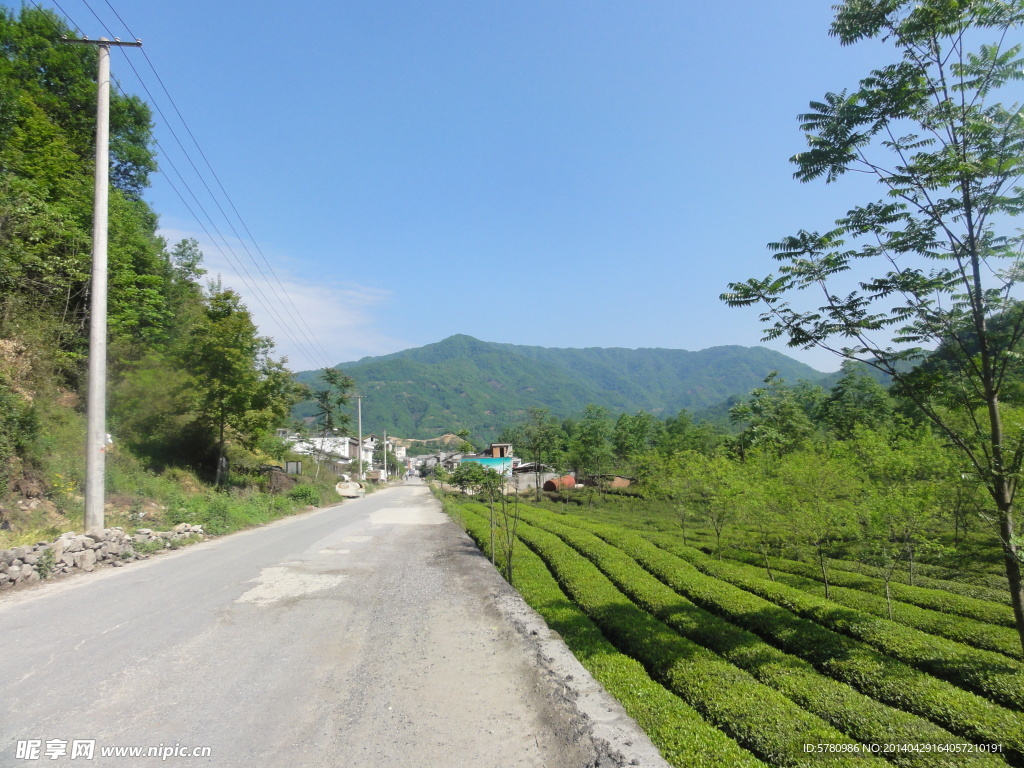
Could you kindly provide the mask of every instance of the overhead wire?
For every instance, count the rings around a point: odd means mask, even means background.
[[[228,240],[167,152],[163,152],[164,158],[224,245],[223,249],[167,173],[163,178],[221,255],[239,271],[239,277],[250,291],[258,304],[267,312],[296,348],[311,361],[320,360],[324,367],[332,367],[330,357],[311,329],[255,239],[170,94],[166,86],[146,52],[142,49],[147,61],[178,117],[244,230],[270,271],[281,292],[277,291],[254,257],[188,152],[129,56],[124,57],[183,154],[265,283],[291,320],[291,324],[284,320],[270,299],[232,248]],[[116,38],[110,28],[86,0],[81,1],[111,38]],[[53,0],[54,4],[72,26],[81,32],[82,28],[57,1]],[[105,0],[106,4],[133,38],[134,34],[109,0]],[[44,12],[44,16],[59,35],[64,33]],[[115,79],[114,84],[123,97],[127,95]],[[154,137],[153,142],[159,149],[164,150],[159,140]],[[38,10],[45,11],[36,0],[31,0]],[[296,310],[299,324],[289,308],[288,304]]]
[[[286,299],[287,305],[271,286],[286,312],[292,320],[304,326],[309,338],[329,365],[330,356],[324,349],[275,271],[269,260],[263,252],[224,185],[182,114],[159,72],[143,47],[142,54],[175,112],[179,120],[195,146],[241,226],[244,230]],[[245,244],[245,240],[240,236],[233,223],[221,207],[215,196],[203,179],[204,184],[236,237],[264,279],[268,279]],[[130,66],[170,129],[170,123],[159,107],[156,101],[128,56],[123,51]],[[107,6],[124,27],[131,37],[137,37],[109,0],[103,0]],[[202,181],[202,176],[189,157],[190,163]],[[295,315],[289,310],[288,304],[295,310]],[[171,130],[180,147],[182,144]],[[89,0],[82,0],[87,6]]]
[[[80,31],[83,28],[75,22],[71,17],[60,5],[57,0],[53,0],[53,3],[74,28]],[[44,12],[44,16],[55,29],[60,36],[64,33],[60,30],[46,14],[42,6],[34,0],[32,0],[37,9]]]
[[[285,334],[309,360],[316,360],[318,356],[315,347],[311,348],[305,341],[301,340],[296,336],[304,336],[307,340],[311,338],[318,347],[319,343],[315,341],[315,336],[305,336],[300,328],[293,327],[295,320],[285,303],[256,261],[240,236],[215,195],[212,191],[176,132],[143,78],[126,52],[122,51],[128,64],[145,91],[151,102],[163,120],[165,125],[169,131],[188,162],[232,231],[236,239],[242,246],[250,260],[280,304],[290,316],[293,325],[289,325],[278,312],[269,298],[237,256],[227,239],[186,181],[184,177],[170,159],[170,155],[164,154],[186,189],[206,216],[211,225],[220,237],[225,246],[234,257],[233,261],[245,272],[251,283],[242,278],[251,290],[260,294],[265,302],[259,302],[274,318],[278,325]],[[114,37],[112,32],[93,10],[87,0],[82,0],[109,34]],[[107,4],[122,23],[131,36],[135,38],[135,35],[112,6],[108,2]],[[320,348],[326,368],[331,365],[328,356]],[[214,240],[214,243],[222,255],[226,255],[223,249]],[[184,121],[179,112],[179,117],[184,125]],[[160,146],[159,141],[154,139],[155,143]],[[198,146],[193,135],[193,141]]]

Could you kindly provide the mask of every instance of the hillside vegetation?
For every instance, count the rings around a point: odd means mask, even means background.
[[[158,217],[142,196],[157,165],[151,142],[151,113],[145,102],[115,89],[111,96],[108,343],[108,429],[114,440],[108,455],[107,491],[115,524],[183,522],[182,515],[207,519],[213,530],[225,530],[302,506],[286,500],[238,500],[267,484],[254,470],[263,462],[283,456],[284,447],[270,436],[285,419],[299,391],[280,361],[273,359],[273,341],[260,336],[238,294],[216,282],[203,284],[202,256],[194,240],[170,244],[157,235]],[[75,36],[61,19],[48,11],[25,7],[16,12],[0,7],[0,545],[81,526],[85,428],[83,414],[88,342],[97,56],[95,47],[60,44],[60,35]],[[222,455],[233,471],[220,484],[235,495],[216,497],[205,483],[214,478]]]
[[[367,396],[363,403],[364,429],[420,438],[435,437],[447,431],[468,429],[477,440],[492,440],[508,425],[522,419],[530,408],[547,408],[555,417],[564,418],[580,414],[588,403],[604,407],[616,413],[643,410],[665,419],[684,409],[698,411],[747,394],[773,369],[789,380],[821,381],[828,376],[768,348],[717,347],[695,352],[685,350],[600,348],[563,349],[484,342],[466,335],[455,335],[437,343],[381,357],[366,358],[337,366],[354,379],[358,390]],[[318,373],[310,371],[297,374],[298,381],[317,386]],[[312,401],[305,401],[296,407],[297,416],[313,415]]]

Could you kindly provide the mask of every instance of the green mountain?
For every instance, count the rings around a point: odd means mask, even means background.
[[[769,372],[776,369],[787,381],[807,380],[817,382],[828,376],[783,354],[761,347],[721,346],[694,352],[684,350],[604,348],[560,349],[485,342],[466,335],[455,335],[440,342],[384,356],[366,358],[336,366],[357,381],[357,390],[363,395],[363,433],[384,431],[404,437],[427,438],[468,428],[475,440],[492,440],[506,424],[522,419],[529,407],[545,407],[558,417],[576,415],[589,403],[603,405],[615,412],[633,412],[643,409],[665,418],[683,409],[694,411],[715,406],[731,396],[742,396],[760,384]],[[297,373],[296,378],[315,387],[318,379],[316,370]],[[313,414],[311,400],[298,404],[294,414],[302,418]]]

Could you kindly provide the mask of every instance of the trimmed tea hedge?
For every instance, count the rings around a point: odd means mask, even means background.
[[[958,688],[881,654],[864,644],[798,616],[774,603],[718,579],[705,577],[685,560],[676,558],[675,571],[681,571],[670,584],[699,605],[765,638],[781,649],[808,660],[826,675],[845,682],[872,697],[905,711],[920,715],[977,743],[1002,744],[1018,764],[1024,757],[1024,721],[1019,714],[1007,710],[981,697]],[[598,525],[576,517],[557,517],[616,541],[625,532],[621,529]],[[700,553],[682,546],[670,535],[642,533],[645,538],[658,539],[657,543],[703,557]]]
[[[703,718],[680,698],[652,680],[640,663],[616,650],[587,616],[567,598],[540,558],[525,546],[516,547],[514,558],[515,586],[526,600],[562,638],[579,661],[623,706],[628,714],[637,721],[669,763],[680,768],[692,766],[698,768],[764,768],[764,764]],[[469,534],[488,556],[490,539],[488,521],[477,505],[462,505],[462,520]]]
[[[1017,660],[1024,660],[1024,655],[1017,632],[1013,629],[925,608],[893,600],[893,621],[923,632],[977,648],[981,650],[995,652]],[[833,585],[830,590],[830,598],[833,602],[889,620],[885,597],[858,590]],[[821,582],[793,574],[776,574],[776,580],[806,592],[820,592],[823,588]]]
[[[810,663],[774,648],[756,635],[698,607],[646,571],[628,554],[587,531],[559,523],[542,513],[531,510],[523,512],[525,519],[555,534],[596,565],[626,596],[689,639],[713,651],[782,693],[808,711],[815,714],[862,743],[911,743],[943,745],[958,742],[957,737],[929,721],[878,702],[847,685],[824,676]],[[901,752],[886,756],[895,763],[909,766],[1006,765],[1000,757],[986,754],[979,762],[978,755],[931,752]],[[636,536],[640,542],[665,560],[675,558]]]
[[[762,577],[757,569],[735,562],[720,562],[661,534],[650,534],[648,538],[691,563],[704,573],[736,585],[821,625],[866,643],[885,654],[1014,709],[1024,710],[1024,664],[1001,655],[968,647],[881,619],[861,611],[841,607],[834,603]]]
[[[751,752],[770,763],[785,766],[865,766],[885,763],[874,756],[850,754],[858,745],[848,737],[723,659],[681,636],[627,599],[597,568],[554,535],[521,522],[519,529],[521,539],[543,559],[564,591],[591,618],[620,650],[641,662],[660,681]],[[804,753],[803,744],[844,744],[851,752]]]
[[[915,573],[915,587],[942,591],[975,599],[1009,605],[1010,597],[1008,589],[995,589],[953,580],[938,579]],[[871,577],[880,578],[883,572],[880,567],[848,560],[839,560],[831,559],[829,565],[837,569],[866,575]]]
[[[897,570],[897,583],[910,589],[923,588],[1009,606],[1010,602],[1008,583],[1006,577],[992,574],[959,574],[951,577],[949,569],[922,563],[915,563],[915,586],[910,586],[906,581],[909,577],[908,571],[902,568]],[[883,571],[880,567],[847,559],[828,559],[829,569],[862,575],[879,579],[883,578]],[[747,562],[759,565],[764,563],[760,555],[748,548],[725,545],[723,549],[723,556],[736,559],[741,557]],[[697,547],[709,554],[714,554],[714,536],[705,531],[695,530],[688,533],[688,540],[701,543]],[[676,533],[678,529],[666,529],[662,532]],[[746,533],[753,535],[753,530]]]
[[[1015,629],[1013,612],[1009,606],[952,593],[943,590],[918,586],[912,587],[893,580],[890,584],[890,592],[893,599],[943,613],[953,614],[988,623]],[[830,560],[829,583],[884,596],[884,580],[845,569],[841,569],[833,565],[843,561]],[[820,582],[822,578],[818,567],[811,564],[780,558],[769,558],[773,570],[797,574]],[[763,558],[753,553],[734,551],[725,554],[728,558],[763,568]]]
[[[1024,655],[1016,629],[925,608],[898,600],[893,597],[893,621],[935,635],[982,649],[996,652],[1018,659],[1024,659]],[[831,601],[888,619],[888,613],[884,596],[884,582],[860,575],[844,572],[832,572],[829,577]],[[770,562],[776,581],[818,596],[823,588],[820,570],[816,567],[805,563],[772,558]],[[763,571],[764,558],[746,553],[737,554],[730,557]]]

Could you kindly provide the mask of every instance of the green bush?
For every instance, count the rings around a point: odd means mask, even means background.
[[[914,582],[914,587],[896,581],[896,585],[910,588],[925,588],[963,597],[969,599],[999,603],[1009,606],[1010,600],[1008,589],[995,589],[957,581],[938,579],[922,575],[915,575]],[[831,560],[829,564],[834,568],[877,578],[881,577],[882,571],[881,567],[849,560]]]
[[[672,563],[677,559],[634,534],[624,532],[615,534],[615,546],[586,531],[558,523],[549,516],[531,509],[524,512],[525,519],[555,534],[596,565],[627,597],[689,639],[713,651],[782,693],[806,710],[822,718],[861,743],[924,743],[936,745],[957,742],[953,734],[926,720],[878,702],[845,684],[823,676],[810,663],[775,648],[756,635],[696,606],[643,568],[630,554],[641,553],[645,565],[658,564],[650,571],[661,577],[666,573],[679,573]],[[932,752],[903,752],[886,756],[897,764],[926,767],[976,764],[975,755]],[[997,756],[985,759],[992,765],[1005,764]],[[696,576],[689,570],[684,579],[690,581]],[[620,548],[628,543],[629,554]]]
[[[925,608],[893,600],[893,622],[983,650],[996,652],[1015,659],[1024,660],[1019,636],[1014,629]],[[833,585],[829,591],[833,602],[883,618],[888,619],[888,609],[884,597],[859,590]],[[820,582],[793,574],[776,574],[776,581],[815,595],[821,588]]]
[[[616,698],[645,731],[670,764],[679,768],[759,768],[764,764],[706,721],[691,707],[651,678],[641,664],[616,650],[589,618],[566,597],[542,561],[534,552],[523,546],[515,549],[514,560],[515,586],[531,606],[540,613],[550,628],[557,632],[580,662],[608,692]],[[489,554],[489,526],[486,518],[462,506],[445,501],[446,510],[460,521],[485,554]]]
[[[1018,634],[1013,628],[961,616],[955,611],[940,611],[893,599],[893,621],[916,629],[985,650],[993,651],[1019,659],[1024,659]],[[885,588],[883,581],[852,573],[832,571],[829,576],[831,601],[886,618],[889,614],[884,597]],[[776,581],[816,595],[822,589],[820,569],[809,564],[771,557],[769,561]],[[743,552],[731,554],[729,558],[763,569],[764,559],[759,555]],[[909,590],[930,591],[892,583],[890,592],[904,594]],[[937,595],[923,600],[940,604],[952,596]]]
[[[901,709],[922,715],[951,730],[980,742],[1001,743],[1019,755],[1024,754],[1024,725],[1019,714],[1007,710],[988,700],[926,674],[916,673],[907,665],[874,650],[863,643],[836,631],[833,620],[850,610],[758,577],[737,575],[730,564],[719,563],[661,534],[645,536],[719,581],[729,582],[762,598],[760,610],[743,609],[729,612],[728,618],[811,662],[830,676],[845,680],[866,693]],[[690,597],[711,610],[715,610],[713,598],[706,602],[688,593]],[[1020,682],[1011,678],[1006,681],[1019,692]],[[866,617],[869,624],[878,621],[873,617]],[[724,609],[722,602],[717,602],[719,613]]]
[[[747,749],[767,762],[782,766],[865,766],[884,763],[876,757],[841,752],[810,754],[803,752],[803,745],[823,743],[854,746],[855,742],[817,717],[801,709],[789,699],[713,653],[684,638],[627,599],[598,569],[557,537],[532,526],[520,524],[521,539],[543,559],[562,588],[620,650],[643,664],[658,680]]]
[[[294,487],[289,491],[288,496],[292,499],[305,505],[316,506],[320,504],[320,493],[318,489],[311,485],[302,484]]]
[[[677,555],[673,587],[699,605],[768,640],[775,646],[809,661],[824,674],[847,683],[876,699],[908,712],[915,713],[978,743],[1002,744],[1019,762],[1024,750],[1024,724],[1019,714],[1007,710],[981,697],[958,688],[879,653],[866,645],[799,616],[764,597],[772,594],[771,588],[789,589],[760,578],[746,577],[743,585],[745,589],[753,582],[764,588],[767,595],[752,594],[729,583],[722,570],[715,570],[713,566],[728,566],[680,544],[676,536],[643,532],[642,536]],[[589,530],[608,540],[617,540],[623,529],[595,524],[580,517],[566,516],[558,519]],[[691,559],[700,562],[706,576],[691,563]],[[645,567],[651,566],[640,558]]]
[[[1015,628],[1013,613],[1009,606],[950,592],[942,588],[913,587],[892,580],[890,587],[891,596],[899,601],[947,614],[954,614],[986,623]],[[884,580],[851,570],[846,566],[858,567],[850,562],[831,560],[830,564],[829,579],[830,584],[859,590],[880,595],[885,593]],[[774,557],[769,560],[773,569],[795,574],[820,581],[821,575],[817,567],[803,562]],[[763,557],[749,552],[734,551],[726,554],[728,558],[763,568]],[[871,566],[862,566],[865,570]]]
[[[859,610],[844,608],[833,602],[763,578],[757,569],[737,563],[719,562],[688,547],[680,547],[673,539],[670,551],[686,559],[703,572],[742,587],[821,625],[864,642],[887,655],[1014,709],[1024,712],[1024,664],[996,653],[972,648],[882,619]],[[665,541],[664,535],[655,535],[657,544]]]

